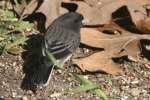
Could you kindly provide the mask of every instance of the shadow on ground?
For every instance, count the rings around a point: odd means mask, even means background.
[[[41,50],[43,40],[43,36],[41,35],[34,35],[30,36],[28,41],[27,42],[27,46],[26,46],[23,48],[27,51],[23,52],[22,57],[24,61],[23,67],[23,71],[25,74],[25,76],[22,82],[21,87],[22,89],[27,90],[32,90],[33,92],[36,91],[36,86],[30,81],[32,78],[33,73],[35,72],[37,68],[41,65],[42,55],[41,56],[42,50],[41,52],[42,48]]]
[[[26,46],[23,48],[27,51],[22,54],[22,57],[24,61],[23,67],[23,71],[25,74],[25,76],[22,82],[21,88],[25,90],[32,90],[34,93],[36,90],[36,85],[35,85],[31,82],[33,75],[42,63],[43,62],[42,55],[41,56],[42,51],[40,50],[42,50],[41,46],[42,48],[43,36],[41,35],[31,35],[33,36],[29,36],[29,40],[27,42],[27,46]],[[37,24],[37,31],[38,29],[40,33],[45,33],[46,31],[45,26],[46,16],[44,14],[40,13],[34,13],[30,15],[24,20],[27,20],[31,22],[35,22],[36,20]],[[69,11],[73,12],[77,10],[78,6],[77,4],[73,3],[65,3],[63,2],[61,6],[65,8]],[[42,0],[41,1],[42,3]]]

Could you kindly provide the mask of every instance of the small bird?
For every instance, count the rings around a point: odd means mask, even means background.
[[[39,66],[36,70],[36,73],[33,73],[34,75],[33,79],[32,77],[32,82],[37,85],[47,86],[49,83],[50,78],[51,80],[51,74],[55,65],[54,64],[49,58],[47,52],[47,51],[51,53],[56,59],[56,60],[59,64],[62,67],[65,63],[68,59],[69,60],[75,50],[79,47],[80,43],[80,28],[82,27],[82,23],[83,17],[81,14],[74,12],[68,12],[54,20],[50,26],[48,28],[46,33],[44,37],[44,40],[42,48],[42,53],[43,59],[42,57],[43,63],[40,67]]]

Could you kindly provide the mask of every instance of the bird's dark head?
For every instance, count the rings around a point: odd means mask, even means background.
[[[74,12],[70,12],[66,13],[58,18],[57,20],[56,18],[57,22],[61,22],[60,23],[64,28],[68,28],[76,32],[79,32],[80,30],[80,28],[82,25],[83,16],[81,14]]]

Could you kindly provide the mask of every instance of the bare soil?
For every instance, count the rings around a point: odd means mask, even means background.
[[[53,75],[52,74],[52,79],[47,87],[40,89],[32,90],[32,88],[22,88],[22,84],[25,76],[24,70],[25,60],[22,55],[12,56],[14,55],[7,54],[5,55],[0,57],[0,98],[3,100],[21,100],[19,99],[26,100],[102,100],[93,93],[88,91],[87,92],[77,93],[69,93],[65,92],[65,88],[66,89],[80,85],[80,83],[76,81],[69,75],[68,75],[67,71],[63,71],[58,69],[55,69]],[[100,85],[106,93],[110,99],[111,100],[150,100],[150,64],[144,59],[142,59],[137,62],[127,62],[129,61],[124,62],[121,67],[124,71],[124,75],[120,76],[114,76],[103,73],[84,73],[80,72],[80,70],[74,67],[65,67],[65,70],[73,71],[80,74],[85,74],[86,77],[94,83]],[[31,56],[30,52],[25,56]]]

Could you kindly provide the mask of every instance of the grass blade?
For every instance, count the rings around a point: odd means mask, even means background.
[[[100,97],[104,100],[109,100],[105,93],[100,89],[100,87],[94,84],[89,80],[83,77],[85,76],[81,75],[73,74],[73,76],[74,76],[76,80],[80,81],[82,84],[81,86],[74,88],[70,89],[70,91],[75,92],[91,91],[94,91],[96,95]]]
[[[52,53],[46,50],[46,52],[48,56],[49,60],[51,60],[54,65],[56,65],[57,68],[62,69],[62,67],[60,67],[60,65],[57,61],[55,57],[54,57]]]
[[[69,92],[73,92],[76,93],[88,91],[95,89],[98,89],[100,87],[96,85],[81,85],[81,86],[73,88],[71,88],[65,91]]]

